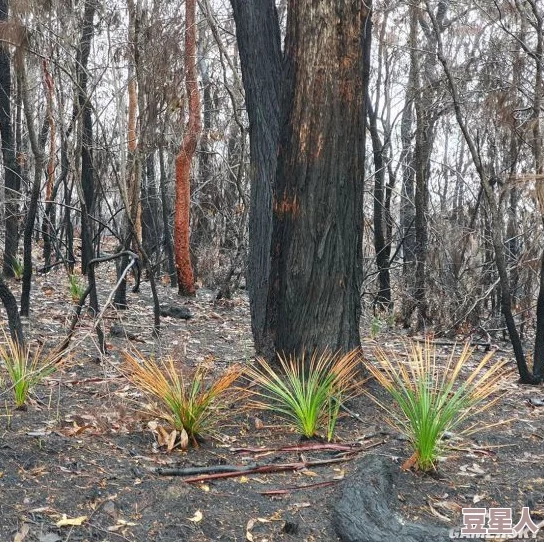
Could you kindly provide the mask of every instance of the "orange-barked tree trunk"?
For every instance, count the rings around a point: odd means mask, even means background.
[[[176,198],[174,228],[174,245],[179,295],[188,296],[195,295],[194,277],[190,255],[190,177],[192,160],[194,156],[201,129],[201,120],[196,66],[196,0],[186,0],[185,40],[185,80],[188,99],[188,110],[189,118],[188,123],[175,164],[176,178]]]

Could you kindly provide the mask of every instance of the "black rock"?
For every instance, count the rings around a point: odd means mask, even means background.
[[[286,521],[283,527],[282,531],[287,534],[292,535],[297,535],[299,531],[299,525],[297,522],[291,521]]]
[[[189,309],[182,306],[169,305],[161,307],[160,315],[166,318],[166,316],[178,319],[182,319],[187,320],[191,319],[193,316]]]
[[[110,336],[115,337],[119,337],[124,338],[135,341],[139,341],[138,337],[134,334],[126,331],[122,325],[118,323],[114,323],[110,328],[110,333],[109,331]]]
[[[118,323],[113,323],[110,328],[110,333],[109,331],[110,336],[117,337],[125,337],[126,335],[125,328],[124,330],[123,326]]]

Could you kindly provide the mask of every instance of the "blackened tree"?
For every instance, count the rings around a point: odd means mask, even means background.
[[[271,356],[273,350],[296,355],[303,351],[346,350],[359,346],[360,284],[364,137],[365,53],[371,44],[364,31],[369,20],[369,7],[355,0],[328,1],[317,4],[309,0],[291,0],[288,4],[287,30],[283,65],[280,61],[278,17],[273,2],[245,2],[233,0],[249,118],[253,173],[251,235],[248,278],[255,282],[254,271],[259,270],[259,283],[250,285],[253,327],[257,349]],[[259,290],[264,284],[267,289],[266,312],[262,312],[266,292]],[[270,214],[272,218],[272,233],[268,244]],[[267,285],[265,270],[270,265]]]
[[[16,152],[11,113],[11,97],[12,93],[11,62],[8,44],[3,43],[0,47],[0,132],[2,143],[2,153],[5,175],[4,179],[5,223],[5,238],[3,268],[3,272],[6,277],[14,277],[14,265],[17,253],[18,239],[18,211],[20,184],[20,168],[16,158]],[[5,23],[8,19],[9,7],[9,0],[0,0],[0,21]]]

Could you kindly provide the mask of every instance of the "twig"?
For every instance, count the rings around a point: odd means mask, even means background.
[[[339,482],[341,480],[330,480],[308,485],[296,486],[292,486],[285,488],[272,490],[262,491],[255,492],[262,495],[281,495],[290,493],[291,491],[308,489],[313,488],[325,487],[333,485]]]

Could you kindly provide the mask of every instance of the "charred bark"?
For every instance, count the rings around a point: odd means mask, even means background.
[[[22,345],[24,344],[24,337],[22,325],[18,310],[16,299],[1,275],[0,276],[0,299],[3,304],[7,314],[10,333],[12,339]]]
[[[290,0],[284,61],[281,128],[276,181],[273,199],[272,257],[267,316],[267,331],[277,351],[297,355],[304,351],[349,350],[360,345],[359,330],[361,269],[364,129],[363,38],[369,10],[357,0],[316,3],[310,0]]]
[[[76,102],[74,106],[74,119],[80,117],[82,124],[81,169],[81,184],[86,212],[82,212],[81,217],[82,241],[82,255],[81,268],[84,275],[87,271],[88,263],[94,257],[93,240],[94,226],[88,215],[93,213],[95,201],[95,181],[93,155],[93,128],[90,99],[87,93],[88,73],[87,68],[94,31],[94,17],[96,9],[96,0],[85,0],[82,31],[76,58],[77,90]],[[88,231],[88,236],[83,232]]]
[[[251,182],[247,284],[250,300],[252,330],[257,354],[271,349],[270,343],[265,349],[265,331],[267,299],[269,287],[271,237],[272,233],[272,192],[275,181],[279,134],[280,85],[282,81],[280,31],[279,22],[274,0],[230,0],[233,8],[249,124],[251,167]]]
[[[4,169],[5,232],[3,271],[5,277],[14,277],[14,265],[17,255],[19,236],[18,212],[20,191],[20,167],[16,157],[16,149],[11,116],[11,88],[12,84],[11,71],[11,60],[8,46],[4,44],[0,46],[0,133],[2,141],[2,153]],[[9,0],[0,0],[0,23],[8,20]]]

